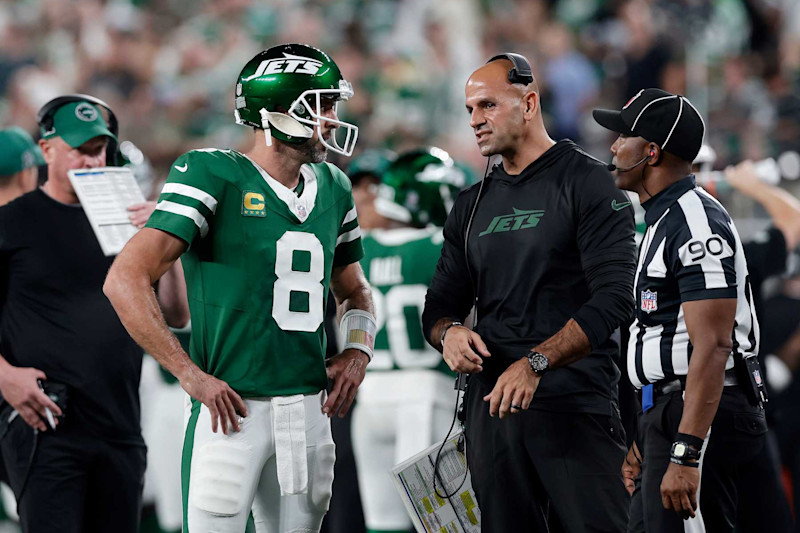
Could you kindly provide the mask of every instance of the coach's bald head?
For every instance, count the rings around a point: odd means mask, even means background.
[[[551,146],[552,142],[544,128],[540,110],[538,87],[535,78],[527,85],[520,83],[510,83],[507,72],[515,66],[509,59],[502,58],[490,62],[475,70],[469,78],[465,86],[466,108],[470,115],[470,125],[473,129],[481,154],[487,156],[499,154],[503,156],[506,170],[513,171],[515,154],[528,150],[533,146],[539,154]]]

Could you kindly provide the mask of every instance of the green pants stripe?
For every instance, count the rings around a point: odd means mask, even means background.
[[[201,403],[195,399],[191,399],[191,413],[186,429],[182,454],[181,469],[181,483],[183,510],[183,531],[188,533],[188,505],[189,485],[196,424],[200,413]]]

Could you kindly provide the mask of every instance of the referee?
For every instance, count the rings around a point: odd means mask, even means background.
[[[648,533],[684,531],[684,519],[691,519],[693,531],[761,531],[753,513],[743,513],[749,503],[738,499],[737,486],[765,445],[767,427],[758,392],[737,368],[756,363],[759,333],[742,245],[732,220],[723,207],[695,183],[690,166],[701,146],[705,128],[701,116],[686,98],[657,89],[639,91],[620,111],[594,110],[595,121],[620,135],[611,148],[617,187],[637,193],[645,210],[646,232],[641,245],[634,287],[636,303],[628,350],[628,374],[634,386],[641,391],[642,408],[636,445],[641,452],[643,525]],[[637,454],[629,453],[627,461],[634,461]]]

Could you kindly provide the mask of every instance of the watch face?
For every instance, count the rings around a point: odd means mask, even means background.
[[[533,371],[539,373],[544,371],[549,367],[549,362],[546,357],[542,353],[535,352],[530,355],[530,364]]]
[[[675,457],[682,458],[686,453],[686,445],[682,443],[676,443],[674,447],[673,454]]]

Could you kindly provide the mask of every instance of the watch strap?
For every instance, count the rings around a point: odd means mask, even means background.
[[[454,327],[455,326],[463,326],[463,323],[462,323],[458,321],[453,321],[445,327],[441,334],[440,343],[440,344],[443,350],[444,346],[445,337],[450,328]]]
[[[699,461],[687,460],[677,458],[670,456],[670,462],[683,466],[694,468],[699,468]]]

